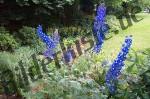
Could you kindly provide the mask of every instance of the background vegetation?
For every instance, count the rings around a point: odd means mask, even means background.
[[[9,96],[14,95],[23,97],[27,99],[128,99],[149,99],[150,97],[150,43],[150,32],[149,28],[150,18],[150,0],[0,0],[0,94]],[[97,54],[98,55],[92,53],[91,50],[77,57],[70,66],[71,66],[71,70],[68,70],[68,65],[64,63],[62,57],[58,55],[61,66],[60,70],[57,68],[55,61],[51,61],[51,63],[47,64],[46,63],[48,60],[42,55],[42,51],[46,49],[44,44],[37,38],[36,32],[36,28],[40,23],[44,27],[44,31],[49,35],[50,35],[58,28],[61,39],[65,46],[70,45],[75,46],[75,41],[82,37],[85,37],[89,39],[93,39],[92,32],[93,22],[97,5],[101,3],[105,3],[107,10],[106,22],[109,26],[109,30],[105,38],[105,43],[102,49],[101,53]],[[130,50],[127,60],[117,83],[117,91],[115,95],[110,94],[105,84],[105,78],[106,72],[112,62],[116,57],[119,51],[125,36],[132,35],[133,39],[132,50]],[[43,78],[33,81],[32,77],[38,78],[38,73],[36,70],[37,63],[35,65],[31,55],[36,54],[38,60],[43,60],[49,70],[46,73],[42,71]],[[118,19],[122,19],[126,26],[128,21],[124,17],[130,18],[129,15],[136,15],[136,19],[143,19],[138,22],[134,22],[132,21],[133,25],[124,30],[122,30]],[[18,63],[18,62],[22,61],[26,71],[28,71],[27,74],[30,75],[29,80],[30,86],[26,86],[25,80],[21,78],[23,78],[22,72]],[[5,70],[9,70],[11,73],[4,73]],[[43,68],[39,61],[40,68]],[[88,44],[82,48],[90,46]],[[59,46],[58,50],[61,50]]]

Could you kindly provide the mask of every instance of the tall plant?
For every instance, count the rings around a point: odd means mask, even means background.
[[[94,52],[99,53],[101,49],[103,42],[104,42],[105,34],[106,33],[108,29],[108,25],[105,23],[106,9],[105,5],[103,4],[102,3],[99,7],[98,5],[97,11],[96,15],[97,14],[94,21],[93,32],[93,34],[96,39],[96,43],[93,50]]]

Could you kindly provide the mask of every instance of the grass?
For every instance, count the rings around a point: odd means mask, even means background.
[[[133,25],[130,27],[129,27],[125,30],[121,30],[120,33],[114,36],[110,39],[105,41],[105,43],[104,43],[102,52],[104,52],[104,53],[108,58],[112,58],[116,57],[116,56],[118,53],[120,49],[123,42],[124,42],[125,36],[130,35],[134,36],[133,37],[133,41],[132,48],[137,51],[138,50],[142,50],[148,48],[150,48],[150,14],[142,13],[136,15],[137,19],[139,19],[143,18],[144,19],[136,23],[132,21]],[[124,21],[125,23],[125,20]]]

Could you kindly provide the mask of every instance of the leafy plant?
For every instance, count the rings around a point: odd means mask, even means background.
[[[21,42],[21,44],[25,45],[29,45],[37,43],[38,41],[37,37],[35,32],[36,32],[35,28],[24,26],[23,26],[16,35],[18,35],[19,38]]]
[[[120,27],[119,23],[116,17],[117,16],[112,15],[108,15],[106,18],[108,24],[110,29],[109,30],[110,34],[111,32],[116,34],[119,33]]]
[[[20,47],[20,48],[15,50],[14,53],[4,52],[0,52],[0,74],[1,72],[0,79],[0,83],[2,86],[2,91],[3,89],[2,93],[6,93],[8,95],[16,94],[20,94],[21,90],[21,89],[26,90],[28,89],[28,85],[27,87],[25,84],[24,78],[25,79],[23,76],[23,72],[21,68],[23,67],[21,67],[23,64],[25,71],[28,71],[29,67],[33,66],[33,62],[31,56],[33,54],[36,52],[34,49],[30,49],[29,47]],[[22,62],[21,64],[19,63]]]
[[[17,43],[17,42],[11,34],[9,34],[9,30],[8,32],[4,27],[0,27],[0,50],[3,51],[15,51],[13,50],[19,47],[19,43]]]
[[[22,93],[24,96],[25,97],[30,99],[31,98],[38,98],[38,96],[43,98],[64,99],[92,99],[90,98],[99,99],[97,98],[106,99],[107,97],[107,96],[100,93],[98,84],[95,83],[94,80],[90,79],[87,79],[83,77],[80,77],[80,79],[75,78],[77,77],[70,78],[71,74],[70,76],[64,76],[62,75],[57,71],[52,73],[54,74],[50,76],[52,77],[47,77],[43,80],[38,81],[38,82],[33,84],[32,86],[32,90],[28,92]],[[54,91],[51,91],[52,90]]]

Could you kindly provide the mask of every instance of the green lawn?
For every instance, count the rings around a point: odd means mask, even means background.
[[[105,54],[107,56],[111,58],[112,58],[116,57],[117,53],[118,53],[125,38],[125,36],[129,35],[133,35],[133,41],[132,48],[135,50],[140,50],[148,48],[150,48],[150,14],[141,13],[137,15],[136,15],[138,19],[142,18],[144,19],[139,22],[135,23],[134,21],[133,24],[133,25],[125,30],[121,30],[120,33],[114,36],[110,39],[105,41],[103,46],[103,50],[102,50]]]

